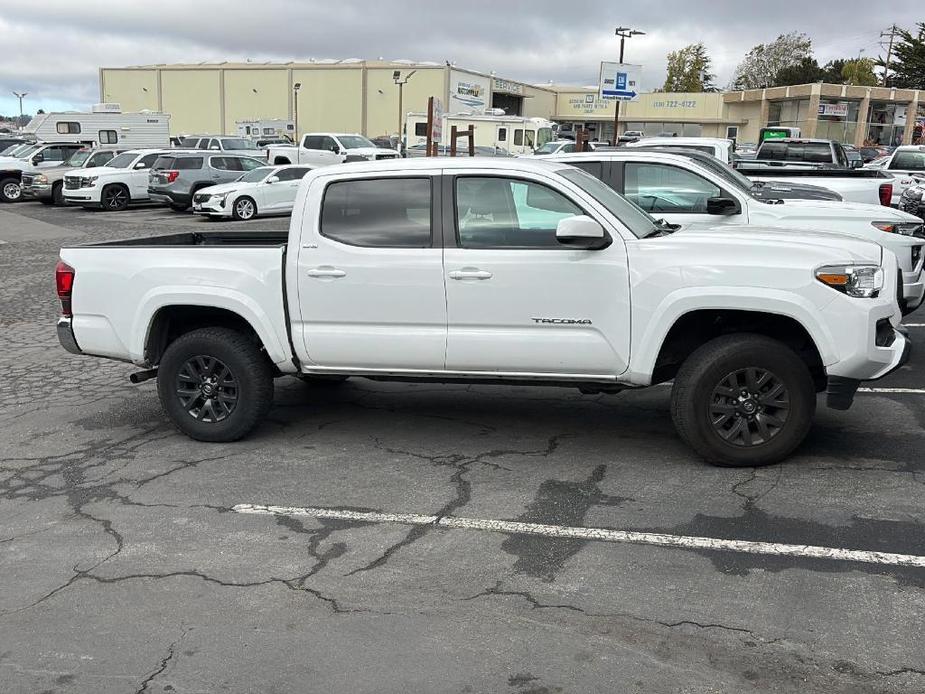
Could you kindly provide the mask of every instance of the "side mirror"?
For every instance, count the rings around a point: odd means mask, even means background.
[[[726,216],[734,214],[738,211],[738,204],[733,198],[714,197],[707,200],[707,213],[713,215],[719,215]]]
[[[138,170],[139,169],[143,169],[147,168],[145,163],[143,162],[139,162],[135,164],[134,169]]]
[[[209,147],[210,150],[219,151],[220,149],[220,147],[216,145],[213,145]]]
[[[560,244],[586,250],[600,250],[610,245],[611,241],[604,229],[598,222],[585,215],[566,217],[558,222],[556,232],[556,238]]]
[[[280,180],[278,176],[274,175],[275,176],[270,176],[266,181],[267,184],[274,184],[279,182]]]
[[[43,162],[44,160],[44,155],[42,154],[37,154],[32,158],[32,162],[35,166],[36,165]]]

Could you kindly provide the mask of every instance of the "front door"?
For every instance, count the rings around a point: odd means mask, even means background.
[[[143,200],[148,198],[148,184],[150,171],[154,163],[161,155],[160,153],[152,153],[144,156],[137,161],[128,175],[131,200]]]
[[[294,341],[301,340],[308,367],[332,367],[362,371],[441,371],[444,367],[446,343],[446,302],[444,289],[442,251],[434,231],[439,212],[434,191],[439,171],[417,170],[411,175],[378,175],[373,180],[362,176],[326,184],[324,178],[316,179],[309,192],[306,209],[322,209],[320,221],[305,217],[298,259],[298,315],[292,315]]]
[[[595,375],[613,377],[627,368],[629,352],[629,292],[627,258],[622,239],[617,238],[604,250],[583,250],[562,246],[556,239],[556,226],[561,219],[587,213],[582,206],[537,180],[487,174],[455,177],[451,185],[456,204],[455,237],[446,243],[445,258],[448,319],[447,371],[486,372],[544,376]]]
[[[303,176],[311,169],[307,167],[292,167],[278,170],[274,175],[279,179],[275,183],[269,184],[265,182],[259,186],[260,190],[260,195],[264,202],[263,209],[269,212],[291,212],[299,184]]]

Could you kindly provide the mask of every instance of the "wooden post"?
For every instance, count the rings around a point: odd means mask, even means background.
[[[458,130],[456,125],[451,126],[451,138],[450,157],[456,157],[457,149],[457,144]]]
[[[436,156],[432,135],[433,129],[434,107],[434,97],[430,96],[428,100],[426,142],[426,157]],[[408,135],[406,131],[405,135],[406,141],[406,152],[407,148]]]
[[[474,135],[474,131],[475,127],[474,124],[470,124],[468,130],[468,148],[470,157],[475,157]]]

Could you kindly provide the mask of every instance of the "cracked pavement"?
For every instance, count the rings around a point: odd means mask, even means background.
[[[235,514],[232,506],[249,503],[481,518],[826,546],[925,555],[925,395],[863,395],[847,414],[820,409],[814,432],[788,464],[755,470],[712,469],[693,457],[671,429],[667,389],[592,398],[570,390],[392,384],[352,380],[338,387],[279,380],[274,409],[253,436],[234,444],[194,443],[174,431],[160,412],[153,383],[130,385],[131,365],[68,355],[56,344],[53,269],[59,245],[217,225],[152,207],[106,214],[20,203],[0,210],[0,329],[0,692],[25,692],[512,692],[925,692],[925,570],[898,567],[667,548],[384,523]],[[912,364],[879,385],[925,388],[925,366],[914,356]],[[283,229],[287,219],[252,222],[254,229]],[[918,354],[925,350],[925,329],[912,329]]]

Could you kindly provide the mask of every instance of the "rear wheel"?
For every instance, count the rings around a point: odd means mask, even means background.
[[[159,398],[169,418],[183,433],[196,440],[216,442],[234,441],[248,434],[266,414],[272,404],[274,387],[272,371],[266,357],[249,337],[237,331],[225,328],[202,328],[183,335],[168,346],[159,365],[157,383]]]
[[[255,217],[257,213],[257,209],[255,201],[251,197],[244,196],[237,199],[233,204],[232,215],[235,220],[242,221],[246,221]]]
[[[781,342],[760,335],[744,334],[718,338],[700,347],[683,364],[676,377],[672,392],[671,409],[676,428],[683,439],[708,462],[719,466],[740,467],[760,466],[780,462],[793,452],[805,438],[811,426],[816,402],[814,382],[806,364],[795,352]]]
[[[101,203],[104,209],[111,211],[120,211],[124,210],[128,207],[130,200],[129,190],[123,185],[119,184],[112,184],[105,187],[101,194]]]
[[[15,178],[6,178],[1,180],[0,181],[0,201],[10,203],[19,201],[22,195],[22,191],[20,181]]]
[[[52,193],[52,199],[54,204],[58,206],[63,206],[65,203],[63,192],[63,185],[62,181],[57,183],[53,184]]]

